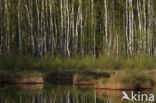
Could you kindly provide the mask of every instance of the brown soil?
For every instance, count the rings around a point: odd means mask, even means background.
[[[44,82],[44,81],[43,77],[37,77],[33,76],[31,77],[26,77],[18,78],[11,80],[11,83],[16,84],[43,84]]]

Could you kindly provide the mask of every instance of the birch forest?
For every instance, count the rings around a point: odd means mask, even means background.
[[[41,57],[50,54],[54,56],[60,56],[66,57],[81,56],[83,57],[87,55],[97,57],[100,55],[104,54],[116,56],[116,57],[121,56],[129,57],[134,56],[138,57],[143,55],[151,57],[156,55],[156,0],[0,0],[0,56],[5,56],[10,54],[17,55],[27,55],[37,57]]]

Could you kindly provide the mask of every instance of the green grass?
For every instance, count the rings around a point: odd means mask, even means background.
[[[107,71],[120,70],[143,70],[149,70],[156,69],[156,59],[155,57],[151,58],[147,57],[136,58],[132,58],[128,59],[121,57],[118,59],[117,59],[114,57],[105,55],[103,56],[98,56],[100,57],[96,58],[96,60],[94,63],[94,59],[92,56],[80,57],[75,57],[65,58],[49,56],[48,55],[37,59],[31,58],[33,57],[21,56],[11,56],[1,57],[0,60],[0,70],[3,71],[37,71],[46,72],[53,71],[72,70],[77,70],[82,71],[87,70],[94,71],[103,70]]]

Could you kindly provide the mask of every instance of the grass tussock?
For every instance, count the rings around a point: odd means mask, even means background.
[[[109,78],[108,79],[106,78],[102,78],[96,82],[95,88],[99,88],[114,89],[145,89],[152,88],[153,84],[154,83],[152,79],[145,74],[141,73],[132,72],[128,72],[122,71],[124,72],[117,73],[113,75]]]
[[[124,83],[129,82],[136,84],[138,82],[143,82],[150,81],[151,82],[150,76],[149,78],[145,73],[142,73],[138,72],[140,73],[136,72],[126,72],[128,73],[124,72],[120,72],[122,73],[118,73],[109,78],[109,81],[113,82],[117,82],[115,81]]]

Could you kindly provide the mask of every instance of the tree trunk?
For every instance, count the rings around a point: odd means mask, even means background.
[[[71,22],[72,36],[72,46],[74,52],[75,50],[75,32],[74,19],[74,4],[75,0],[72,1],[72,5],[71,18]]]
[[[61,53],[62,55],[64,50],[63,41],[63,31],[64,33],[63,24],[64,26],[63,21],[63,3],[62,5],[63,1],[64,0],[60,0],[60,4],[61,14],[61,27],[60,40],[60,45]]]
[[[105,11],[104,15],[105,27],[104,25],[105,29],[105,41],[104,39],[105,43],[106,53],[108,53],[108,47],[107,49],[108,41],[108,17],[107,10],[108,12],[107,7],[107,0],[104,0],[104,5]]]
[[[19,40],[19,53],[21,56],[22,52],[22,38],[21,34],[22,36],[21,25],[21,21],[20,10],[21,0],[19,0],[18,3],[18,8],[17,6],[18,12],[18,26]]]

